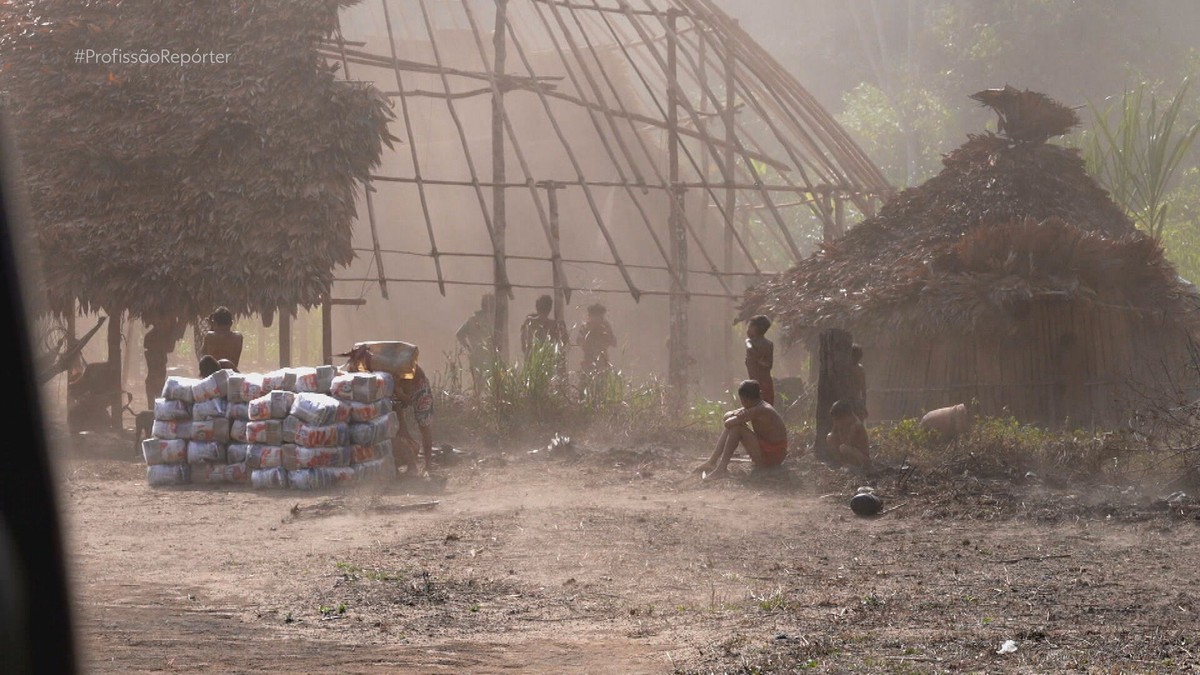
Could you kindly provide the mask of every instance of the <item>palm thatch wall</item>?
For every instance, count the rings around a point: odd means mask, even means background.
[[[750,289],[740,309],[741,320],[761,312],[773,317],[787,341],[812,345],[821,330],[836,327],[848,330],[866,351],[872,419],[894,419],[917,415],[937,406],[975,400],[984,414],[1010,414],[1031,422],[1111,423],[1148,398],[1192,390],[1195,382],[1190,349],[1198,324],[1198,296],[1193,286],[1179,277],[1156,241],[1142,233],[1088,174],[1078,150],[984,133],[973,137],[945,158],[943,171],[923,185],[902,191],[873,216],[791,269]]]

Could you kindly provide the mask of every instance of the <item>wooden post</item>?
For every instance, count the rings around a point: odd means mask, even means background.
[[[839,196],[834,196],[834,218],[836,231],[839,238],[846,234],[846,200]]]
[[[492,98],[492,120],[493,194],[493,216],[494,278],[495,300],[494,333],[495,347],[500,359],[507,361],[509,355],[508,336],[510,285],[507,275],[505,255],[506,215],[505,191],[506,173],[505,159],[503,86],[496,88]],[[506,58],[506,14],[508,0],[496,0],[495,29],[493,35],[494,65],[493,78],[498,80],[505,72]]]
[[[131,313],[126,315],[124,331],[127,348],[122,356],[122,361],[120,378],[120,386],[123,390],[129,382],[135,348],[133,347],[139,342],[135,333],[135,323]]]
[[[290,309],[281,307],[279,313],[279,367],[284,368],[291,366],[291,316]]]
[[[815,458],[823,460],[829,456],[825,438],[832,428],[830,411],[833,404],[837,401],[852,395],[853,388],[852,377],[853,361],[851,357],[851,349],[853,342],[851,334],[844,330],[835,328],[823,331],[819,338],[819,368],[817,399],[815,414],[815,436],[813,450]]]
[[[107,327],[107,355],[108,371],[111,375],[111,379],[107,384],[108,397],[112,429],[122,429],[122,412],[124,404],[122,400],[123,395],[121,377],[122,311],[117,311],[114,316],[110,315]]]
[[[322,325],[322,364],[333,364],[332,331],[332,303],[329,291],[322,297],[322,309],[321,313]]]
[[[565,304],[567,300],[565,293],[565,282],[560,273],[561,254],[560,243],[560,225],[557,192],[563,186],[551,181],[544,184],[547,191],[550,230],[551,264],[554,305],[554,316],[557,321],[565,321]]]
[[[679,185],[680,177],[678,118],[679,96],[677,74],[678,61],[677,10],[668,10],[668,135],[668,170],[670,210],[668,220],[670,264],[674,271],[669,299],[669,330],[668,381],[671,387],[672,407],[681,411],[688,398],[688,306],[687,289],[688,252],[686,232],[682,224],[683,190]]]
[[[724,107],[721,112],[724,123],[724,175],[728,177],[724,195],[724,212],[725,218],[723,260],[723,271],[729,275],[733,270],[733,242],[736,225],[736,202],[737,194],[732,182],[735,176],[736,98],[736,42],[731,34],[726,34],[724,41],[724,76],[725,96]],[[734,361],[733,348],[733,340],[727,325],[725,329],[723,357],[725,380],[731,387],[734,381],[733,374]],[[726,317],[733,318],[735,310],[733,299],[725,302]]]

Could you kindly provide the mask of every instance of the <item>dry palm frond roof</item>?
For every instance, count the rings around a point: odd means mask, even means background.
[[[1142,233],[1087,173],[1079,151],[1045,144],[1018,143],[992,134],[971,135],[967,142],[943,158],[944,170],[923,184],[900,192],[875,215],[787,271],[750,288],[739,310],[740,321],[759,313],[772,316],[786,340],[797,340],[812,332],[832,327],[874,331],[892,330],[927,335],[1006,329],[1036,300],[1080,300],[1151,313],[1190,308],[1180,304],[1194,298],[1191,285],[1179,278],[1157,242]]]

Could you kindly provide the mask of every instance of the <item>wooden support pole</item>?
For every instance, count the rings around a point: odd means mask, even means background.
[[[608,247],[613,259],[634,301],[640,300],[641,294],[621,257],[613,237],[602,216],[590,182],[585,179],[582,167],[568,139],[556,117],[544,90],[535,90],[546,116],[575,172],[579,186],[581,187],[590,212]],[[513,42],[516,52],[526,71],[530,73],[535,71],[514,31]],[[464,0],[464,5],[470,17],[469,0]]]
[[[723,57],[725,100],[721,113],[724,124],[724,175],[731,177],[735,175],[736,156],[734,151],[736,134],[736,42],[727,35],[724,41]],[[726,275],[732,274],[733,268],[733,241],[736,228],[737,192],[732,186],[727,186],[724,192],[724,215],[725,219],[723,257],[723,270]],[[733,338],[727,325],[723,337],[723,380],[732,386],[734,382],[733,367],[734,362],[733,345]],[[725,302],[726,320],[732,320],[735,312],[734,300],[730,299]]]
[[[506,246],[506,195],[504,187],[494,187],[492,195],[492,217],[493,225],[495,310],[494,317],[494,334],[495,348],[501,360],[507,361],[509,354],[508,335],[510,286],[507,275]],[[504,130],[505,115],[502,88],[496,87],[492,99],[492,178],[495,183],[502,184],[506,181]],[[493,35],[493,77],[496,81],[505,74],[507,52],[506,19],[508,0],[496,0],[495,29]]]
[[[328,292],[322,297],[322,310],[321,314],[322,322],[322,364],[333,364],[332,331],[332,301]]]
[[[121,379],[122,329],[122,311],[109,316],[107,328],[107,372],[111,373],[111,379],[106,384],[107,397],[111,420],[112,429],[122,429],[122,422],[123,396]]]
[[[291,312],[290,308],[281,307],[279,313],[279,367],[283,368],[290,367],[292,362],[291,353]]]
[[[670,264],[674,271],[669,302],[669,323],[668,381],[671,387],[671,405],[677,410],[682,410],[688,399],[688,356],[687,235],[682,223],[683,195],[682,188],[674,188],[671,193],[668,225],[670,248]],[[673,187],[680,181],[679,136],[677,132],[679,97],[677,77],[677,52],[678,40],[676,36],[678,14],[671,10],[668,14],[668,70],[668,179]]]
[[[417,148],[417,139],[413,129],[412,121],[407,100],[401,96],[401,112],[403,116],[412,165],[422,212],[431,248],[430,254],[433,260],[436,274],[439,281],[439,290],[442,296],[446,294],[438,248],[436,240],[425,187],[422,178],[422,171]],[[397,61],[395,41],[387,0],[380,0],[387,29],[388,41],[393,62]],[[403,90],[403,80],[399,67],[393,68],[397,88]],[[382,270],[381,261],[377,261],[377,266]],[[383,297],[387,299],[386,288],[384,288]]]
[[[561,276],[560,224],[557,192],[561,187],[553,182],[547,182],[545,186],[547,193],[550,229],[550,240],[552,259],[551,265],[555,320],[560,321],[565,321],[565,305],[569,300],[569,291],[564,280]]]

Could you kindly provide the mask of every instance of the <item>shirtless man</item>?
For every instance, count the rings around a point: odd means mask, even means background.
[[[233,369],[238,369],[243,346],[243,337],[241,333],[232,330],[233,316],[229,309],[223,306],[217,308],[210,317],[211,329],[203,337],[199,351],[199,356],[211,355],[219,361],[226,360],[233,364]]]
[[[832,429],[827,436],[827,445],[831,461],[836,464],[855,466],[864,470],[871,470],[873,466],[869,452],[869,438],[864,425],[855,412],[855,404],[848,400],[839,400],[831,407]]]
[[[788,432],[785,422],[773,406],[763,400],[759,383],[754,380],[746,380],[739,385],[738,394],[742,407],[725,413],[724,430],[711,457],[694,471],[706,479],[728,475],[728,464],[739,445],[743,447],[756,467],[774,467],[780,465],[787,456]]]

